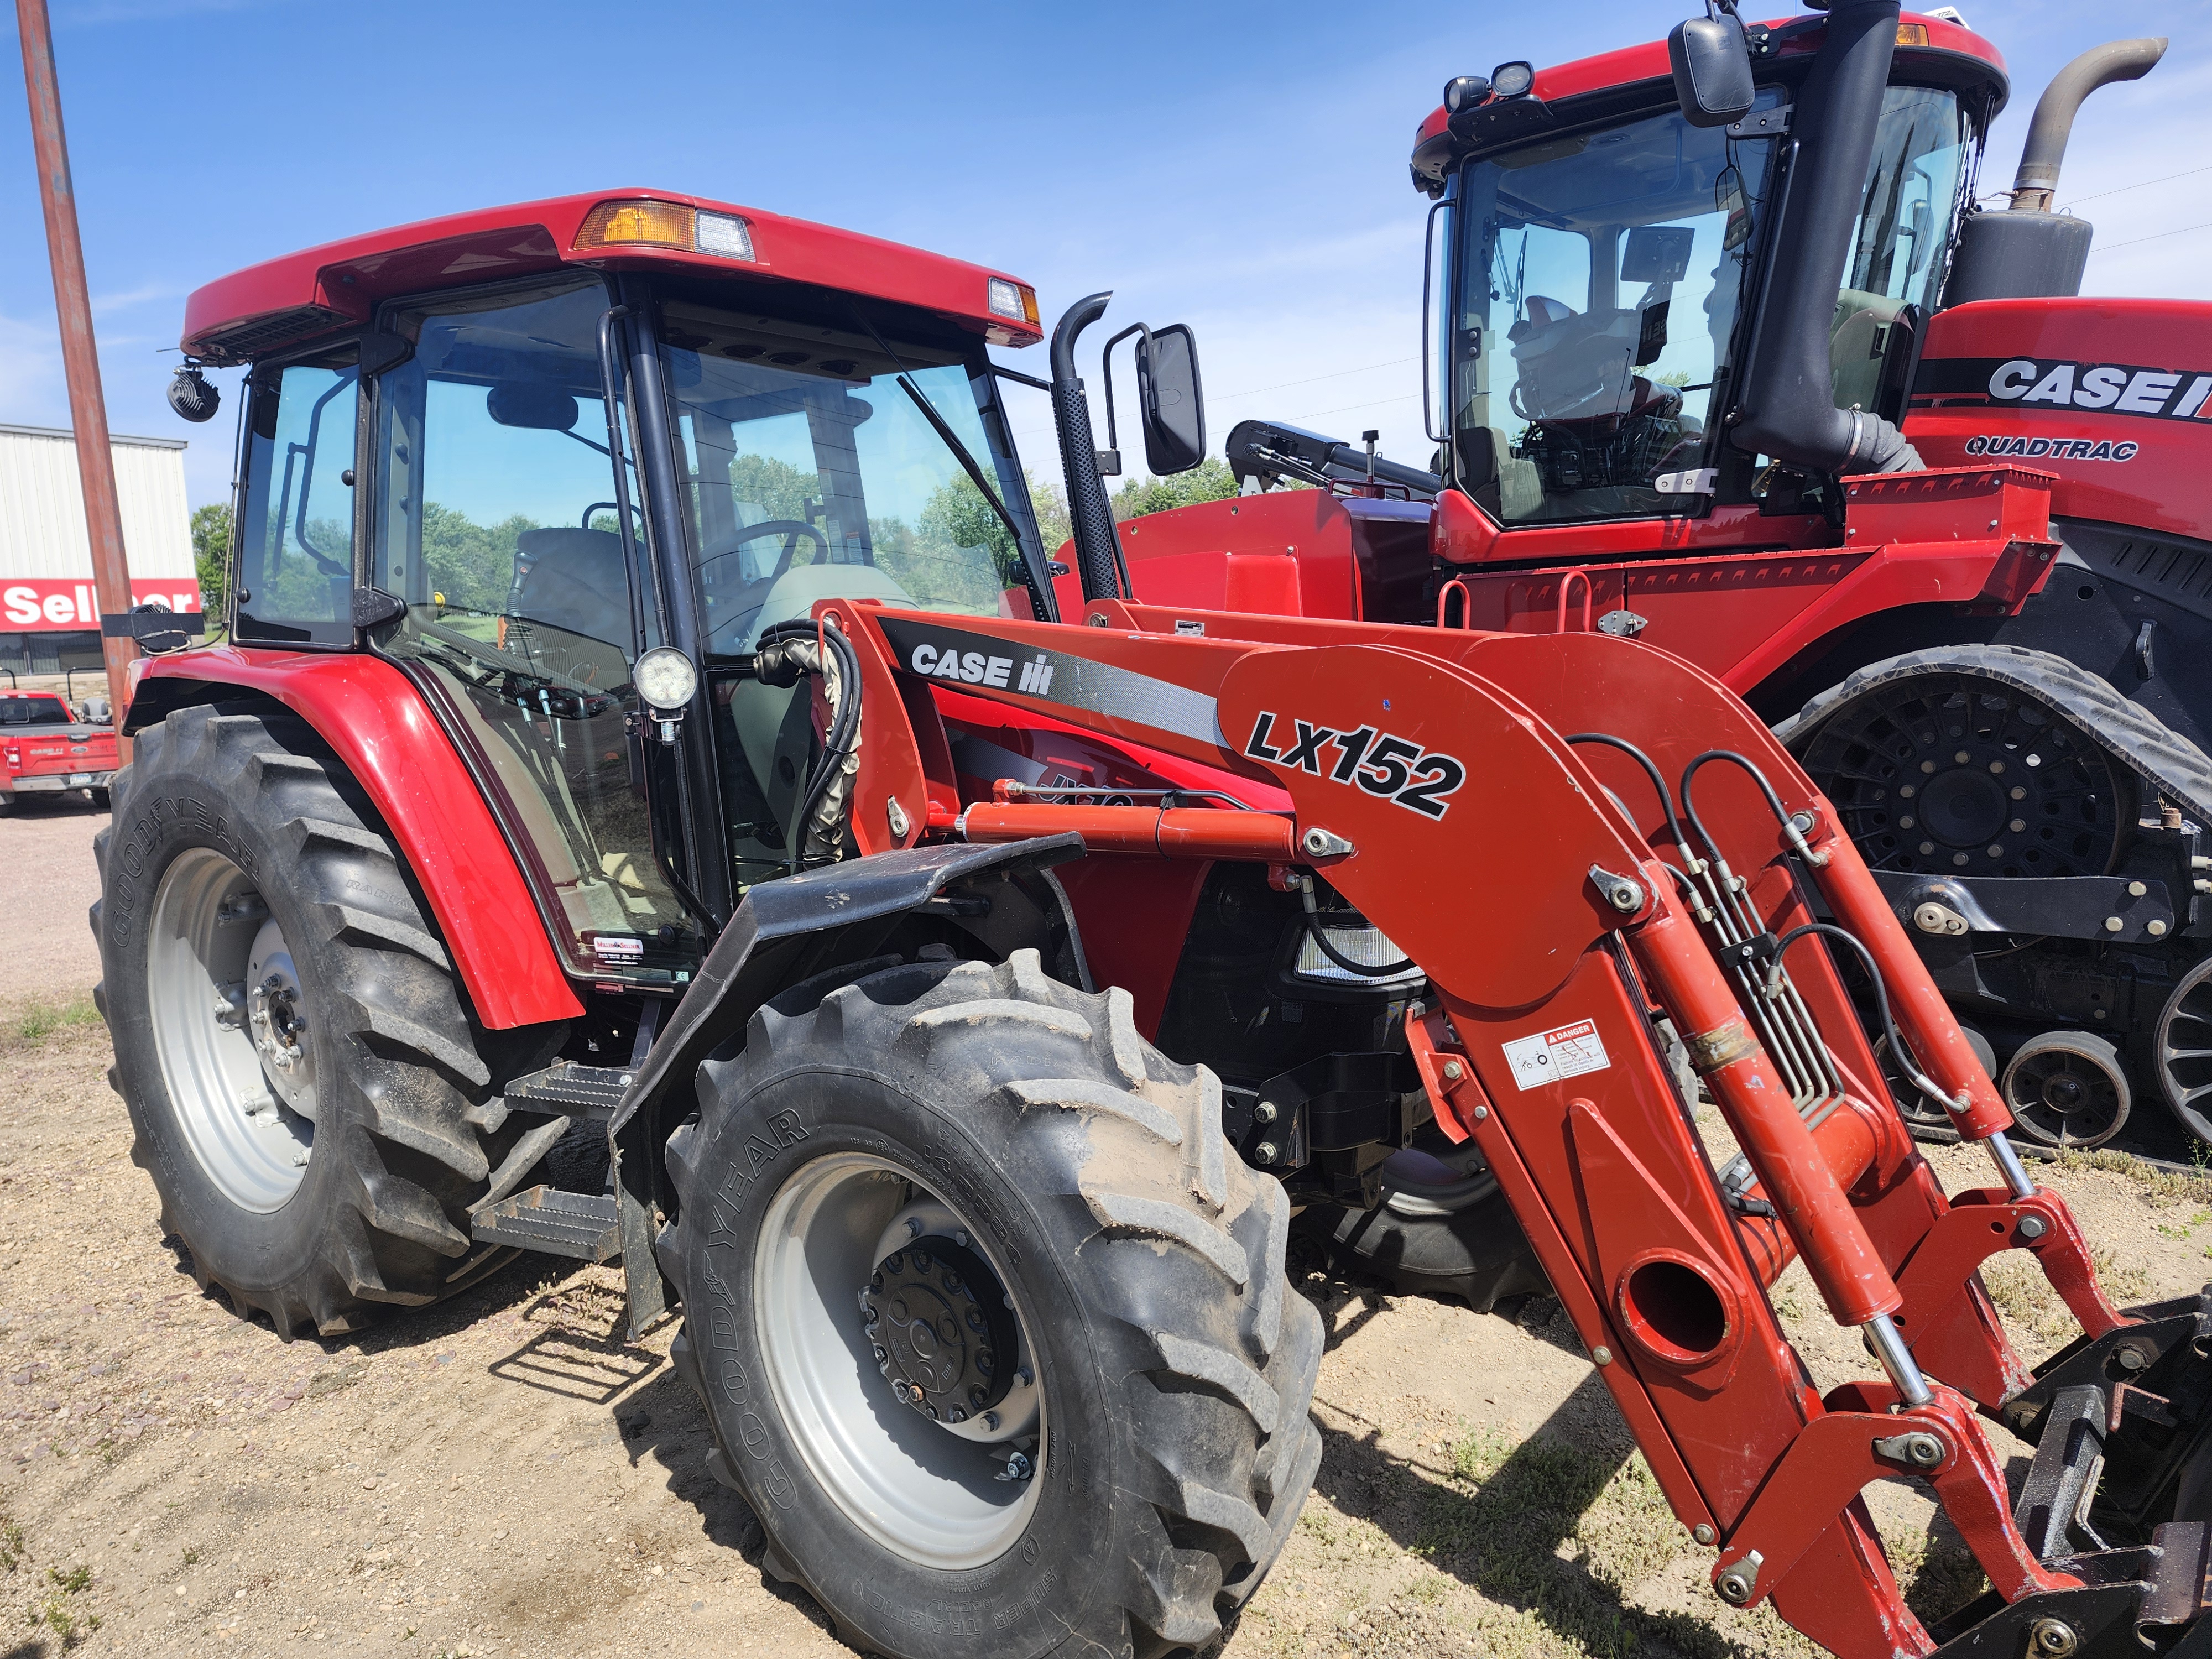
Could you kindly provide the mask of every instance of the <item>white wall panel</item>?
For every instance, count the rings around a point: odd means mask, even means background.
[[[89,578],[92,567],[74,439],[68,431],[0,425],[0,579]],[[193,568],[183,461],[184,441],[116,437],[112,440],[125,550],[132,578],[190,578]]]

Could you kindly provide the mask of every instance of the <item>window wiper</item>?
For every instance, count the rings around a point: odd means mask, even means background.
[[[1009,531],[1018,556],[1023,550],[1023,533],[999,495],[967,447],[918,387],[897,356],[868,318],[855,305],[854,313],[886,356],[898,368],[897,381],[963,467],[984,499]]]
[[[985,500],[1009,531],[1018,553],[1022,544],[1021,531],[972,454],[906,372],[899,373],[898,382],[960,463]]]

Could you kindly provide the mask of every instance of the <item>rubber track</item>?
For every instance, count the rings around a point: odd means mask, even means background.
[[[2035,698],[2051,707],[2200,825],[2212,827],[2212,757],[2118,693],[2109,683],[2053,654],[2006,645],[1947,647],[1905,653],[1861,668],[1807,702],[1798,714],[1774,727],[1776,736],[1801,759],[1826,723],[1858,699],[1914,677],[1938,674],[1979,678]]]
[[[1104,1386],[1125,1397],[1133,1425],[1123,1487],[1142,1499],[1117,1586],[1128,1626],[1115,1633],[1136,1658],[1212,1650],[1286,1542],[1319,1462],[1322,1442],[1309,1413],[1324,1339],[1312,1305],[1286,1291],[1282,1266],[1290,1207],[1279,1182],[1224,1155],[1219,1082],[1206,1069],[1171,1062],[1139,1036],[1127,992],[1085,993],[1047,978],[1033,950],[1001,964],[957,963],[918,996],[914,984],[934,965],[893,968],[828,990],[811,981],[754,1015],[741,1055],[702,1066],[698,1096],[710,1121],[781,1075],[864,1066],[918,1098],[973,1113],[988,1136],[1030,1145],[1030,1159],[1044,1160],[1061,1124],[1080,1121],[1090,1155],[1051,1179],[1060,1237],[1105,1362]],[[691,1122],[671,1137],[668,1161],[682,1207],[657,1244],[660,1263],[685,1293],[687,1323],[673,1357],[713,1414],[690,1321],[709,1304],[685,1283],[714,1267],[684,1237],[715,1208],[701,1180],[710,1124]],[[849,1639],[868,1644],[819,1588],[850,1576],[843,1564],[793,1562],[771,1543],[768,1571],[812,1589]],[[1218,1465],[1199,1449],[1215,1437],[1191,1431],[1225,1405],[1242,1415],[1246,1450]],[[746,1462],[719,1446],[710,1462],[728,1485]],[[1086,1574],[1112,1571],[1102,1562],[1066,1565]],[[1072,1638],[1069,1652],[1095,1650]]]

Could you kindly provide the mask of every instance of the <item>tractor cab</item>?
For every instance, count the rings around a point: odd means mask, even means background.
[[[1808,146],[1800,100],[1826,18],[1749,27],[1747,106],[1707,125],[1682,107],[1663,43],[1537,71],[1521,63],[1452,82],[1413,152],[1414,181],[1438,201],[1431,231],[1433,295],[1431,396],[1451,477],[1500,527],[1634,519],[1798,495],[1799,478],[1723,441],[1784,250],[1780,212],[1792,173],[1785,158]],[[2007,96],[2005,70],[1996,50],[1955,22],[1914,18],[1901,22],[1863,187],[1856,193],[1844,274],[1826,330],[1833,406],[1900,421],[1922,320],[1934,309],[1988,123]]]
[[[684,197],[567,198],[409,227],[295,255],[218,282],[192,296],[185,345],[198,363],[249,363],[232,623],[241,651],[372,652],[412,680],[473,765],[572,973],[627,984],[683,984],[746,885],[796,867],[799,818],[821,752],[811,692],[749,672],[762,642],[829,597],[988,617],[1053,619],[1048,577],[985,348],[1037,339],[1034,293],[1007,276],[823,227]],[[668,645],[692,666],[689,680],[648,706],[635,681],[641,656]]]

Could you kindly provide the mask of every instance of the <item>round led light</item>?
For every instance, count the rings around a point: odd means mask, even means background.
[[[1480,102],[1490,93],[1492,82],[1482,76],[1462,76],[1453,78],[1445,84],[1441,101],[1449,114],[1455,114]]]
[[[633,680],[644,703],[657,710],[676,710],[688,706],[696,691],[698,678],[696,666],[685,653],[673,647],[660,647],[645,652],[636,661]]]
[[[1518,97],[1529,92],[1533,87],[1534,76],[1532,64],[1525,61],[1517,61],[1499,65],[1492,74],[1491,82],[1495,93],[1501,98]]]

